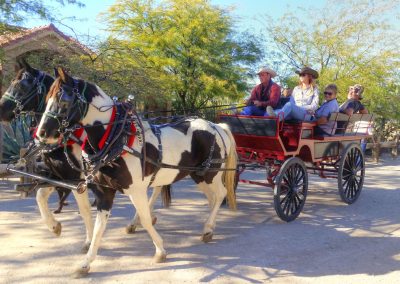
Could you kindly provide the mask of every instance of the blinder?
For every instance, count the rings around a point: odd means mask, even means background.
[[[80,121],[85,115],[88,109],[86,97],[85,99],[84,95],[87,85],[86,81],[81,94],[78,88],[78,81],[74,79],[74,87],[65,86],[61,85],[56,97],[57,97],[57,109],[54,111],[50,111],[44,114],[58,121],[59,127],[58,131],[62,134],[65,134],[67,131],[67,127]],[[79,117],[76,122],[72,121],[77,117],[79,111]]]

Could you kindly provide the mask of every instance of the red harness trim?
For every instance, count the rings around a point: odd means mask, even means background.
[[[113,126],[113,122],[115,121],[116,112],[116,108],[114,105],[111,117],[108,125],[107,126],[106,130],[102,138],[99,142],[98,145],[99,149],[101,149],[103,148],[105,143],[107,140]]]
[[[132,133],[134,134],[130,136],[128,142],[127,146],[130,147],[133,145],[136,135],[135,136],[136,132],[136,128],[133,122],[131,122],[131,128],[130,126],[131,132]],[[123,155],[127,153],[126,151],[123,151],[121,155]]]
[[[73,133],[73,134],[76,138],[80,139],[84,132],[84,128],[77,128]],[[35,139],[37,138],[37,133],[38,127],[35,127],[32,136],[32,138]],[[74,140],[70,139],[67,142],[67,146],[71,146],[76,143]],[[63,146],[63,144],[61,140],[59,142],[59,146]]]
[[[76,138],[80,139],[84,132],[84,128],[80,128],[76,129],[73,133],[73,134]],[[67,146],[71,146],[76,143],[73,139],[69,139],[67,142]]]
[[[116,113],[116,108],[114,105],[113,110],[109,123],[103,136],[99,142],[98,145],[99,149],[101,150],[104,146],[109,136],[113,126],[114,121],[115,123]],[[133,135],[130,136],[128,140],[127,146],[130,147],[133,145],[135,138],[136,128],[133,122],[130,127],[130,128]],[[87,138],[85,138],[85,140],[82,145],[82,149],[84,152],[85,145],[87,141]],[[124,155],[126,152],[127,151],[123,151],[121,155]]]

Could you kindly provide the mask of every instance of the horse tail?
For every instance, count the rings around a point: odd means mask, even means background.
[[[163,207],[168,208],[170,206],[171,202],[171,185],[163,185],[161,191],[161,195],[162,203]]]
[[[236,196],[235,192],[236,182],[236,170],[232,170],[237,168],[238,158],[236,150],[236,144],[233,136],[230,130],[228,125],[224,124],[219,124],[228,136],[230,143],[229,149],[227,149],[228,153],[227,159],[225,165],[226,171],[223,172],[223,181],[227,190],[227,198],[228,204],[231,209],[236,210]]]

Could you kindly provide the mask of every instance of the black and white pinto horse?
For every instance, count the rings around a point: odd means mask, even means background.
[[[0,100],[0,120],[9,122],[23,112],[34,112],[38,122],[45,108],[45,101],[47,93],[54,81],[54,78],[44,72],[38,70],[33,68],[23,60],[18,61],[20,69],[12,82]],[[76,180],[82,178],[81,172],[76,170],[71,167],[64,153],[64,146],[55,147],[51,152],[43,153],[44,161],[50,171],[51,177],[61,180]],[[60,212],[64,201],[71,190],[68,189],[49,187],[42,187],[37,190],[36,199],[40,212],[42,218],[51,232],[58,236],[61,234],[62,226],[54,217],[48,206],[48,200],[50,195],[55,189],[59,192],[61,192],[59,206],[55,213]],[[82,194],[73,192],[75,198],[82,218],[86,228],[86,238],[83,250],[86,252],[89,247],[93,232],[93,222],[90,214],[91,209],[87,191]],[[80,167],[81,155],[81,148],[78,144],[74,143],[72,145],[68,145],[66,150],[71,162],[74,163],[76,167]]]
[[[88,186],[95,194],[97,203],[97,215],[92,242],[85,258],[76,271],[76,276],[84,276],[89,272],[91,263],[95,258],[109,217],[116,191],[120,191],[129,196],[140,218],[141,225],[147,230],[155,246],[156,251],[153,259],[154,263],[165,261],[166,255],[162,239],[153,226],[147,194],[147,190],[150,186],[157,187],[170,184],[190,175],[201,191],[205,193],[210,207],[210,214],[204,225],[202,236],[204,243],[211,240],[215,229],[217,213],[225,196],[231,208],[236,208],[236,203],[234,190],[235,172],[237,161],[236,147],[233,136],[226,125],[212,123],[198,118],[186,119],[177,123],[157,128],[136,116],[136,131],[126,132],[132,136],[123,141],[134,139],[133,143],[123,148],[127,153],[118,155],[111,161],[99,168],[94,177],[87,178]],[[89,157],[97,157],[102,153],[105,141],[111,145],[115,139],[109,135],[115,130],[109,125],[117,125],[121,120],[114,120],[115,112],[119,113],[119,118],[126,117],[127,109],[122,108],[97,86],[83,80],[71,77],[60,68],[59,75],[48,93],[46,110],[40,122],[37,134],[40,140],[45,143],[55,143],[58,139],[58,132],[64,132],[63,126],[81,124],[87,133],[86,151],[90,162],[94,160]],[[108,157],[116,148],[109,147],[100,160]],[[131,124],[130,119],[123,122]]]

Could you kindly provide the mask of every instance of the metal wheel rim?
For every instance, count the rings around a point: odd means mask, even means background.
[[[341,165],[339,179],[339,190],[340,188],[342,198],[347,202],[352,202],[356,200],[362,189],[365,171],[364,161],[364,157],[361,151],[358,147],[351,147],[347,152]]]
[[[307,192],[308,184],[307,173],[305,169],[301,164],[296,161],[289,165],[288,166],[277,179],[275,196],[276,200],[275,200],[278,213],[279,217],[280,217],[286,221],[290,221],[296,218],[300,213],[305,203]]]

